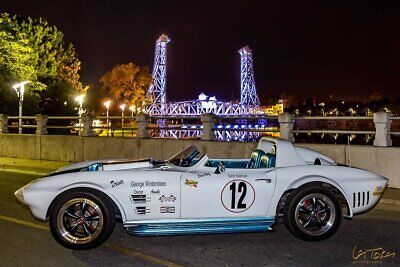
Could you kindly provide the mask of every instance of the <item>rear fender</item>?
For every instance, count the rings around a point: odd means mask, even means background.
[[[349,214],[343,216],[346,218],[352,218],[353,216],[353,211],[350,205],[350,203],[349,199],[344,191],[338,183],[329,178],[324,176],[313,175],[311,176],[304,176],[296,180],[290,184],[288,189],[296,189],[307,184],[311,183],[320,182],[329,184],[337,189],[342,194],[345,199],[349,212]]]

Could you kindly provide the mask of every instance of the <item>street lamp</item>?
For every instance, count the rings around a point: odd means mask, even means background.
[[[136,108],[135,104],[134,106],[133,104],[132,107],[131,105],[129,109],[131,110],[131,117],[135,116],[134,115],[134,112]]]
[[[79,117],[79,134],[81,134],[82,126],[82,122],[83,106],[83,101],[85,96],[86,95],[82,94],[75,97],[75,100],[79,105],[78,113]]]
[[[20,83],[14,85],[13,88],[16,92],[19,99],[19,134],[22,134],[22,107],[24,96],[25,84],[29,83],[31,81],[24,81]]]
[[[107,132],[108,134],[109,120],[109,110],[111,102],[109,99],[108,101],[104,102],[104,106],[106,107],[106,118]]]
[[[125,104],[121,104],[120,106],[122,119],[121,120],[122,129],[124,126],[124,112],[126,105]]]

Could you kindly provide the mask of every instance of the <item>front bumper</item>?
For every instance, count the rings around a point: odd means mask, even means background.
[[[24,198],[24,193],[23,195],[24,189],[26,187],[23,187],[19,189],[14,193],[15,196],[21,203],[26,204]]]

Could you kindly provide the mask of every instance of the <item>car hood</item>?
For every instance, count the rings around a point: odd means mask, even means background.
[[[64,166],[58,169],[54,172],[47,176],[51,176],[61,174],[74,172],[95,171],[101,171],[122,170],[142,168],[151,168],[154,166],[151,159],[130,160],[128,159],[108,159],[106,160],[98,160],[86,161],[75,163],[69,164],[71,165]]]

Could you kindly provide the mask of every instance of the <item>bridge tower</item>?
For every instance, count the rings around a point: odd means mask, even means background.
[[[152,74],[153,82],[149,88],[147,94],[147,98],[151,99],[152,102],[158,104],[166,102],[166,86],[167,54],[167,45],[170,41],[170,39],[167,35],[163,34],[156,40],[155,50],[153,70]]]
[[[253,65],[252,50],[247,46],[242,48],[238,51],[241,57],[241,95],[240,104],[244,105],[253,106],[259,106],[260,103],[257,95],[255,82],[254,75]]]

